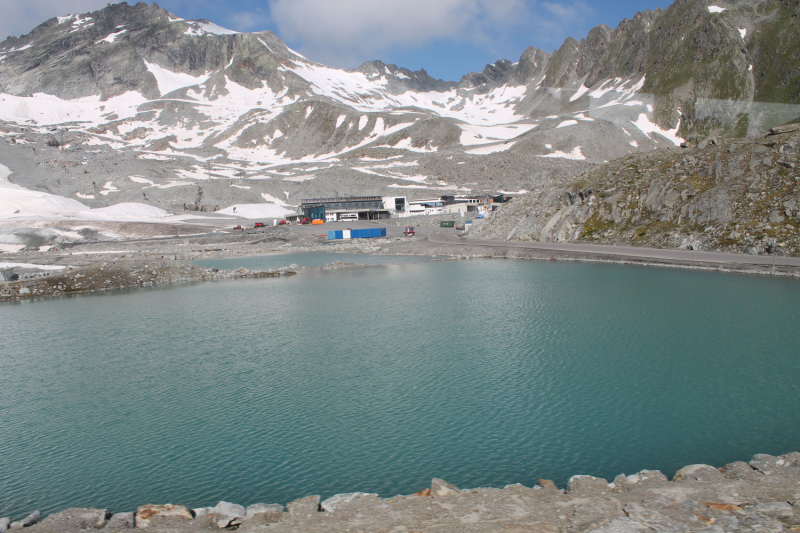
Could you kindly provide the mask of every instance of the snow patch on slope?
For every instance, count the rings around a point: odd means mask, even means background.
[[[19,123],[33,122],[43,125],[51,125],[74,121],[88,122],[92,125],[96,125],[106,122],[104,115],[112,111],[122,119],[133,117],[137,112],[137,107],[147,101],[142,95],[136,92],[129,92],[102,103],[99,96],[94,96],[73,100],[63,100],[51,95],[37,93],[29,97],[20,97],[0,93],[0,120]],[[100,109],[105,106],[105,110]]]
[[[45,271],[50,270],[62,270],[66,268],[66,266],[50,265],[43,265],[24,263],[20,263],[0,262],[0,268],[17,268],[36,269]]]
[[[586,158],[583,154],[580,146],[577,146],[572,152],[568,153],[560,151],[556,151],[550,154],[544,155],[540,157],[548,158],[561,158],[571,160],[586,160]]]
[[[496,145],[492,145],[479,147],[466,150],[466,153],[474,155],[487,155],[500,152],[506,151],[514,146],[515,142],[505,142],[507,143]]]
[[[6,167],[0,164],[0,218],[6,219],[13,218],[64,216],[73,216],[81,212],[89,211],[89,207],[82,204],[78,201],[47,193],[30,190],[18,185],[10,183],[7,178],[12,172]]]
[[[149,72],[153,74],[156,79],[159,89],[162,96],[179,89],[204,83],[209,79],[209,74],[203,75],[196,77],[189,74],[172,72],[157,65],[143,60]]]
[[[291,66],[279,65],[279,70],[296,74],[310,83],[314,93],[336,100],[363,112],[392,111],[398,108],[417,108],[445,117],[455,118],[471,124],[493,125],[510,123],[525,117],[515,111],[514,104],[519,103],[527,92],[527,86],[511,87],[505,86],[495,89],[484,95],[465,95],[456,90],[445,92],[433,92],[421,93],[408,91],[398,95],[391,94],[387,89],[388,79],[384,76],[373,79],[361,72],[348,72],[309,63],[292,62]]]
[[[584,85],[582,85],[570,99],[570,102],[574,102],[580,98],[590,90],[590,88],[589,88]]]
[[[99,44],[103,42],[112,43],[116,41],[116,39],[123,35],[123,34],[127,32],[127,30],[121,30],[121,31],[114,33],[111,34],[105,38],[100,40],[95,44]]]
[[[229,35],[238,34],[239,32],[227,29],[213,23],[206,21],[189,21],[189,27],[185,33],[192,36],[203,36],[207,34],[220,35]]]
[[[458,124],[462,131],[460,141],[462,145],[467,146],[483,144],[493,141],[506,141],[519,136],[537,127],[537,124],[521,124],[511,125],[511,124],[491,126],[480,126],[469,124]]]
[[[650,138],[652,138],[650,134],[653,133],[659,134],[678,146],[684,141],[682,138],[677,135],[680,125],[680,124],[671,130],[664,130],[650,120],[646,114],[640,113],[638,120],[632,123]]]
[[[118,220],[121,219],[143,219],[164,218],[172,215],[168,212],[150,205],[138,203],[120,203],[108,207],[92,209],[89,214],[93,218],[105,218]]]

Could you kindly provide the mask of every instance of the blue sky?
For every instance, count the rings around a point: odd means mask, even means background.
[[[559,47],[566,37],[583,38],[592,27],[604,23],[615,28],[623,18],[630,18],[639,10],[669,7],[671,0],[344,0],[161,0],[158,5],[186,19],[207,19],[230,29],[241,31],[271,30],[295,49],[312,59],[333,67],[353,69],[365,61],[378,59],[414,70],[423,68],[432,76],[448,80],[457,80],[466,73],[483,69],[486,64],[501,59],[517,60],[525,48],[532,45],[550,52]],[[105,7],[107,0],[0,0],[0,6],[6,15],[0,23],[0,36],[24,34],[41,22],[52,16],[87,12]]]

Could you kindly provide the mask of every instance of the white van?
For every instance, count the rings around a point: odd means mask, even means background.
[[[340,221],[357,221],[359,217],[357,213],[343,213],[338,215],[339,222]]]

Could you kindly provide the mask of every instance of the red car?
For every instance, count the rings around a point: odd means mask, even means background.
[[[238,225],[233,228],[235,230],[242,230],[242,226],[240,225]]]
[[[409,226],[405,228],[404,235],[409,236],[413,236],[415,235],[415,231],[413,226]]]
[[[265,224],[260,222],[258,222],[254,224],[254,227],[258,228],[259,227],[265,227]]]
[[[300,224],[311,224],[311,219],[307,218],[305,218],[300,221]]]

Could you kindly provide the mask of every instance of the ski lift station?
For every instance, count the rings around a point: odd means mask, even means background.
[[[485,195],[480,197],[456,196],[446,196],[434,198],[409,200],[404,196],[390,197],[370,196],[302,199],[296,215],[286,217],[291,221],[307,219],[312,220],[322,220],[326,222],[370,220],[378,220],[392,218],[404,218],[414,216],[435,215],[452,213],[464,216],[468,214],[478,215],[494,209],[499,204],[507,201],[512,198],[504,195],[496,196]]]

